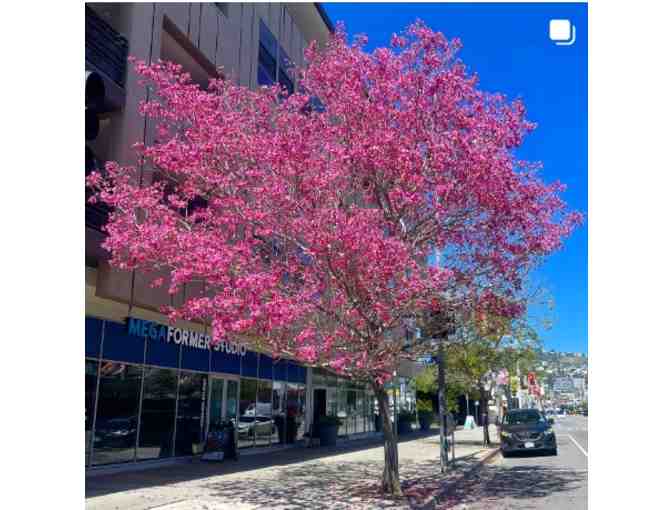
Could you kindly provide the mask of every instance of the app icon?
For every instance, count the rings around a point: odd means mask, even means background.
[[[575,41],[575,26],[567,19],[552,19],[549,23],[549,38],[557,45],[572,45]]]

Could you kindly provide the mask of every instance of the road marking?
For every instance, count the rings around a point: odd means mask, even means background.
[[[578,442],[569,434],[566,434],[575,445],[584,455],[584,456],[588,457],[588,454]]]

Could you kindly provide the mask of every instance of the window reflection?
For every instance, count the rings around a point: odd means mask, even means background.
[[[258,381],[255,429],[256,438],[255,439],[255,446],[268,446],[273,435],[277,433],[275,424],[273,420],[272,407],[272,381],[262,380]]]
[[[175,442],[175,455],[180,456],[193,455],[201,451],[204,441],[205,406],[207,382],[207,375],[198,373],[181,372],[179,379],[179,395],[177,425],[177,432]]]
[[[97,379],[98,363],[97,361],[86,360],[85,365],[85,451],[86,455],[85,464],[88,465],[89,458],[93,436],[93,422],[95,403],[95,396]]]
[[[254,427],[256,412],[256,401],[257,381],[253,379],[241,378],[240,383],[239,417],[238,430],[238,442],[239,448],[246,448],[254,445]]]
[[[338,428],[338,435],[343,436],[347,435],[348,431],[348,420],[347,397],[347,390],[344,386],[338,390],[338,406],[337,415],[341,420],[340,424]]]
[[[302,439],[305,431],[305,407],[306,393],[305,386],[300,384],[290,383],[287,386],[287,442],[292,443]]]
[[[168,369],[146,368],[143,389],[143,400],[140,425],[140,434],[137,455],[137,459],[148,459],[171,456],[173,452],[173,436],[175,416],[175,403],[177,391],[177,371]]]
[[[93,465],[133,461],[134,457],[142,370],[136,366],[104,361],[101,364],[97,415],[94,442]]]
[[[286,421],[286,383],[282,381],[273,381],[273,393],[272,397],[273,403],[273,407],[272,412],[273,416],[274,428],[272,438],[272,444],[285,443],[287,438]]]

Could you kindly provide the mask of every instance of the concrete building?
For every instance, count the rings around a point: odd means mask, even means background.
[[[240,434],[240,448],[256,449],[297,442],[319,415],[337,414],[345,419],[339,433],[344,436],[375,432],[375,403],[372,394],[361,386],[289,360],[275,360],[230,341],[210,349],[208,325],[181,321],[171,325],[160,311],[163,305],[178,304],[199,292],[200,288],[186,285],[180,296],[170,296],[165,287],[150,288],[154,276],[111,269],[100,246],[108,211],[103,207],[86,203],[86,366],[86,465],[89,469],[194,456],[201,451],[211,423],[233,419]],[[86,174],[109,160],[135,165],[134,142],[152,143],[153,125],[137,113],[137,102],[147,98],[148,91],[140,86],[126,59],[130,55],[145,61],[165,59],[181,64],[202,87],[220,70],[248,88],[278,80],[291,90],[295,85],[287,68],[287,60],[303,64],[303,51],[312,40],[324,45],[334,27],[319,4],[161,3],[114,4],[90,3],[86,5]],[[414,404],[414,395],[402,378],[413,373],[413,366],[399,369],[400,380],[393,401]],[[152,169],[142,168],[139,179],[152,179]]]

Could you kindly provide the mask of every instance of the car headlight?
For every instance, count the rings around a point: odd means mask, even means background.
[[[504,431],[501,432],[501,437],[509,437],[512,435],[508,432]]]

